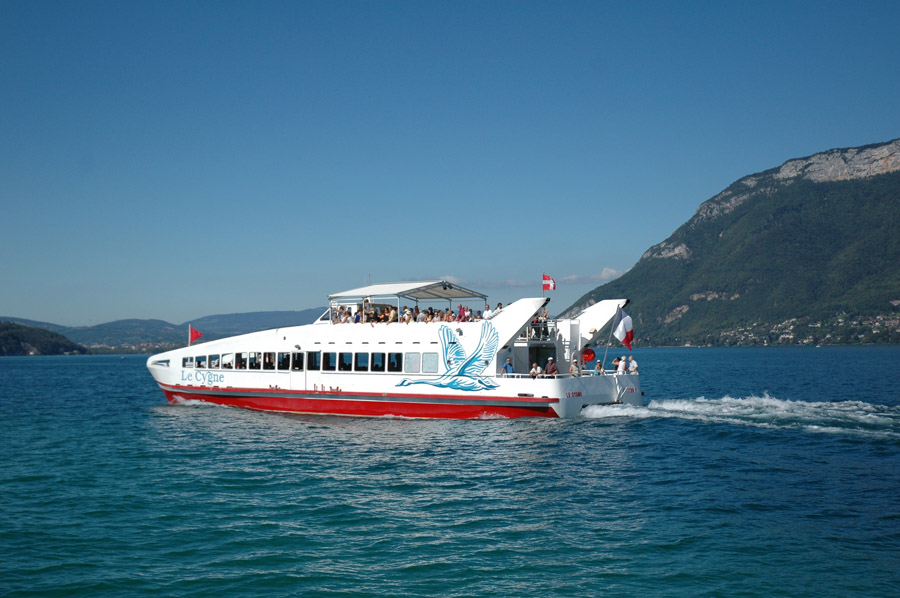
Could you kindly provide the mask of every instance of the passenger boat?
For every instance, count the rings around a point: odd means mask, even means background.
[[[170,403],[197,401],[258,410],[305,414],[447,418],[576,417],[587,404],[643,404],[638,375],[594,371],[595,351],[601,331],[627,299],[599,301],[570,319],[542,319],[549,298],[522,298],[482,319],[422,322],[399,317],[390,323],[374,321],[370,314],[378,310],[401,314],[430,307],[457,313],[453,303],[485,305],[488,296],[445,281],[376,284],[331,295],[326,312],[312,324],[267,330],[198,344],[151,356],[146,365]],[[543,367],[551,357],[558,365],[558,375],[529,375],[533,363]],[[568,372],[573,362],[579,366],[579,376]],[[508,358],[514,372],[503,370]]]

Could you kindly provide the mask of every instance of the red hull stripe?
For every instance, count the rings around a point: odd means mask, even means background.
[[[196,400],[211,403],[257,410],[312,414],[367,416],[394,416],[424,418],[453,418],[466,419],[492,417],[558,417],[549,404],[558,403],[557,399],[535,399],[527,397],[506,398],[502,397],[460,398],[426,395],[389,395],[357,393],[278,391],[266,391],[258,389],[231,389],[227,390],[161,385],[160,385],[169,402],[175,403],[181,400]]]

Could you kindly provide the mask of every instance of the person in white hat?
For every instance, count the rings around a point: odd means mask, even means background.
[[[544,370],[546,376],[550,377],[554,376],[558,374],[558,368],[552,356],[548,358],[547,364]]]

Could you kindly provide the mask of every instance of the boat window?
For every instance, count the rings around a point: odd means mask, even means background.
[[[431,352],[427,353],[422,353],[422,373],[437,373],[438,369],[438,354],[435,352]]]
[[[336,371],[337,354],[333,352],[327,352],[323,354],[323,362],[322,367],[323,371]]]
[[[184,357],[183,360],[182,367],[186,368],[190,368],[194,367],[194,358],[192,357]]]
[[[356,353],[355,366],[355,371],[369,371],[369,353]]]
[[[275,370],[275,352],[267,352],[263,354],[263,370]]]
[[[388,354],[388,372],[401,372],[403,359],[402,358],[402,353],[393,352]]]
[[[197,368],[206,368],[206,361],[207,357],[205,355],[201,355],[196,357],[195,366]]]
[[[222,354],[222,369],[233,369],[234,355],[230,353],[228,354]]]
[[[404,371],[407,373],[419,373],[420,369],[420,361],[421,357],[420,353],[414,352],[409,352],[405,354],[405,362]]]
[[[249,352],[249,369],[254,370],[259,370],[261,365],[261,353],[257,352]]]
[[[220,357],[217,353],[216,355],[209,355],[209,369],[218,369],[220,364]]]
[[[317,351],[315,352],[307,352],[307,370],[320,370],[321,366],[321,353]]]
[[[290,370],[290,353],[286,352],[279,352],[278,355],[278,359],[277,366],[278,370]]]
[[[385,353],[372,353],[372,359],[371,368],[373,372],[385,372]]]
[[[248,353],[245,352],[241,353],[235,353],[235,362],[234,369],[238,370],[238,369],[242,370],[247,368]]]
[[[353,354],[348,352],[343,352],[339,354],[338,369],[341,371],[351,371],[352,367],[353,359]]]
[[[292,354],[292,371],[302,371],[304,368],[304,353],[300,352],[296,352]]]

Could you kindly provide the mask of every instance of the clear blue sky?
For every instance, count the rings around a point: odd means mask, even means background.
[[[157,318],[178,323],[209,314],[309,308],[325,304],[327,294],[373,282],[449,278],[489,294],[492,302],[539,295],[542,271],[557,278],[551,309],[554,314],[597,285],[633,266],[647,248],[665,239],[705,201],[739,178],[818,151],[885,141],[900,136],[900,2],[60,2],[4,0],[0,8],[0,314],[78,326],[126,318]]]

